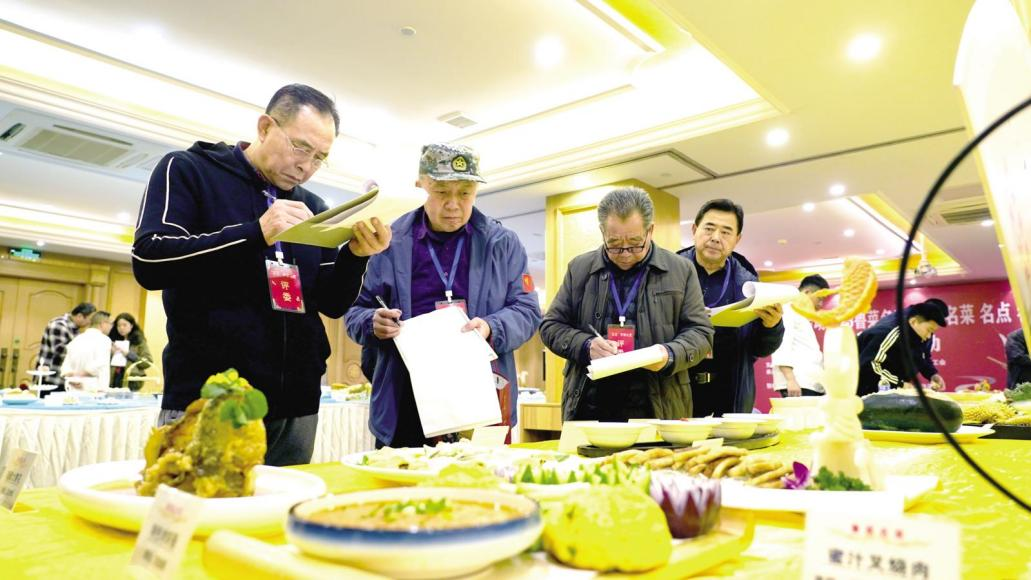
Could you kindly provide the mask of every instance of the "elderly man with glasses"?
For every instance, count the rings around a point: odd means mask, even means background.
[[[164,394],[159,424],[174,421],[199,394],[207,377],[232,367],[266,395],[269,409],[265,419],[267,438],[266,464],[287,465],[309,462],[313,451],[320,397],[320,384],[331,349],[319,314],[339,319],[358,296],[369,257],[386,249],[392,231],[373,218],[371,228],[359,223],[354,238],[338,250],[273,241],[274,236],[328,208],[324,201],[301,186],[324,164],[339,129],[339,116],[331,98],[306,85],[288,85],[278,90],[257,122],[257,141],[233,145],[198,142],[185,151],[171,152],[159,162],[144,193],[132,254],[135,279],[146,289],[161,290],[167,321],[168,344],[163,354]]]
[[[551,351],[566,359],[562,406],[564,420],[626,421],[635,418],[677,419],[692,416],[692,400],[688,369],[700,362],[710,350],[714,330],[706,314],[696,273],[691,264],[657,245],[653,239],[654,205],[646,192],[636,187],[614,189],[601,200],[597,211],[603,246],[571,260],[564,279],[540,327],[542,340]],[[587,377],[587,367],[592,360],[659,344],[664,345],[665,361],[595,381]]]

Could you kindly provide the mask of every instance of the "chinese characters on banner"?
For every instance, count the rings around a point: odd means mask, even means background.
[[[904,302],[907,306],[933,298],[944,300],[950,307],[947,319],[948,327],[939,330],[932,340],[931,351],[932,361],[947,383],[947,390],[953,391],[955,387],[987,380],[997,390],[1006,386],[1005,336],[1020,326],[1010,284],[1006,280],[981,283],[911,288],[905,289]],[[854,318],[850,323],[857,335],[885,316],[895,312],[895,290],[881,290],[877,294],[869,311]],[[757,360],[755,364],[756,390],[756,408],[768,413],[770,398],[780,396],[773,391],[772,368],[768,357]],[[817,339],[822,346],[823,329],[816,326]]]

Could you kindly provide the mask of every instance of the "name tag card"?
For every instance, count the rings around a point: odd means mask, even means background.
[[[599,421],[563,421],[558,448],[559,453],[569,453],[576,454],[579,446],[584,445],[588,445],[589,441],[580,426],[584,424],[594,424]]]
[[[913,579],[956,580],[960,578],[961,549],[959,525],[946,520],[927,518],[865,516],[810,512],[807,517],[803,576],[805,580],[826,580]]]
[[[471,438],[471,442],[475,445],[487,447],[503,447],[510,428],[507,424],[497,426],[488,426],[478,427],[473,430]]]
[[[203,500],[196,496],[186,493],[165,485],[160,485],[153,504],[141,527],[130,563],[133,572],[143,571],[143,575],[165,579],[175,577],[187,547],[198,523]]]
[[[0,476],[0,505],[9,510],[13,510],[18,497],[26,482],[30,470],[38,454],[18,448],[15,448]]]

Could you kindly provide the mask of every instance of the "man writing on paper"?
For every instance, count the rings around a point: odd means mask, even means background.
[[[350,337],[375,354],[367,362],[363,354],[363,368],[374,366],[370,426],[379,446],[405,447],[430,443],[424,434],[407,369],[392,340],[399,334],[402,320],[447,307],[462,307],[471,319],[464,330],[478,332],[489,342],[499,358],[492,363],[504,423],[515,425],[517,389],[513,351],[527,341],[535,331],[541,318],[537,295],[527,269],[527,255],[516,234],[474,208],[479,183],[485,182],[478,171],[479,155],[465,146],[437,142],[423,147],[416,184],[429,194],[424,205],[393,222],[393,242],[387,251],[371,259],[360,297],[346,315],[347,330]],[[382,307],[377,301],[382,298],[389,308]]]
[[[757,358],[769,356],[780,346],[784,332],[781,305],[774,305],[755,311],[760,318],[740,327],[717,327],[710,356],[691,370],[691,385],[695,403],[694,416],[701,417],[732,412],[752,412],[755,396],[754,362]],[[716,199],[705,203],[696,215],[692,230],[695,245],[678,251],[695,265],[706,308],[713,308],[744,299],[742,288],[746,282],[758,280],[757,272],[745,257],[733,251],[741,238],[744,214],[742,207],[727,199]]]
[[[857,394],[861,396],[876,392],[882,388],[889,389],[911,387],[918,380],[917,371],[923,364],[923,345],[931,340],[937,329],[948,326],[945,314],[937,304],[929,301],[907,306],[901,319],[895,312],[881,318],[878,322],[861,333],[857,338],[860,370]],[[907,334],[912,357],[907,361],[903,343],[901,323],[909,324],[910,330]],[[932,381],[929,386],[937,390],[937,383]]]
[[[784,333],[782,344],[772,355],[774,389],[783,397],[814,396],[823,395],[825,391],[820,382],[823,372],[823,356],[812,325],[807,319],[796,313],[792,306],[788,305],[783,311]],[[799,285],[799,291],[809,299],[818,311],[825,299],[816,295],[817,290],[830,288],[828,283],[821,275],[812,275],[804,278]]]
[[[267,396],[267,465],[303,464],[310,461],[317,424],[321,381],[331,349],[319,313],[339,318],[357,296],[368,257],[388,247],[391,231],[373,219],[373,230],[361,223],[354,229],[355,237],[338,250],[271,241],[275,235],[327,208],[322,200],[301,186],[324,164],[339,129],[339,117],[331,99],[307,85],[289,85],[278,90],[257,122],[257,142],[233,145],[196,142],[189,150],[170,153],[159,162],[145,191],[132,253],[135,278],[145,289],[161,289],[167,324],[168,345],[162,354],[165,386],[160,424],[174,421],[196,399],[207,377],[233,367]]]
[[[654,206],[647,193],[637,187],[614,189],[601,200],[597,210],[603,245],[597,250],[575,257],[569,264],[565,278],[539,329],[543,343],[554,353],[566,359],[562,406],[564,420],[625,421],[632,418],[678,419],[692,416],[692,397],[687,370],[699,362],[710,350],[714,331],[703,306],[696,273],[688,264],[652,241]],[[664,361],[595,381],[586,376],[590,361],[653,345],[663,345]],[[590,327],[606,332],[606,337],[595,336]]]

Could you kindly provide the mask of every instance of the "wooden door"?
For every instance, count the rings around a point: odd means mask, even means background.
[[[0,277],[0,387],[6,387],[13,383],[13,379],[7,380],[11,375],[10,371],[13,358],[12,346],[13,338],[13,330],[15,326],[16,318],[18,287],[18,281],[10,278]]]
[[[44,329],[49,320],[72,309],[81,302],[85,294],[85,287],[78,284],[26,279],[0,278],[0,290],[3,294],[0,318],[0,349],[6,349],[8,354],[0,381],[5,387],[29,382],[30,378],[26,372],[35,366]]]

